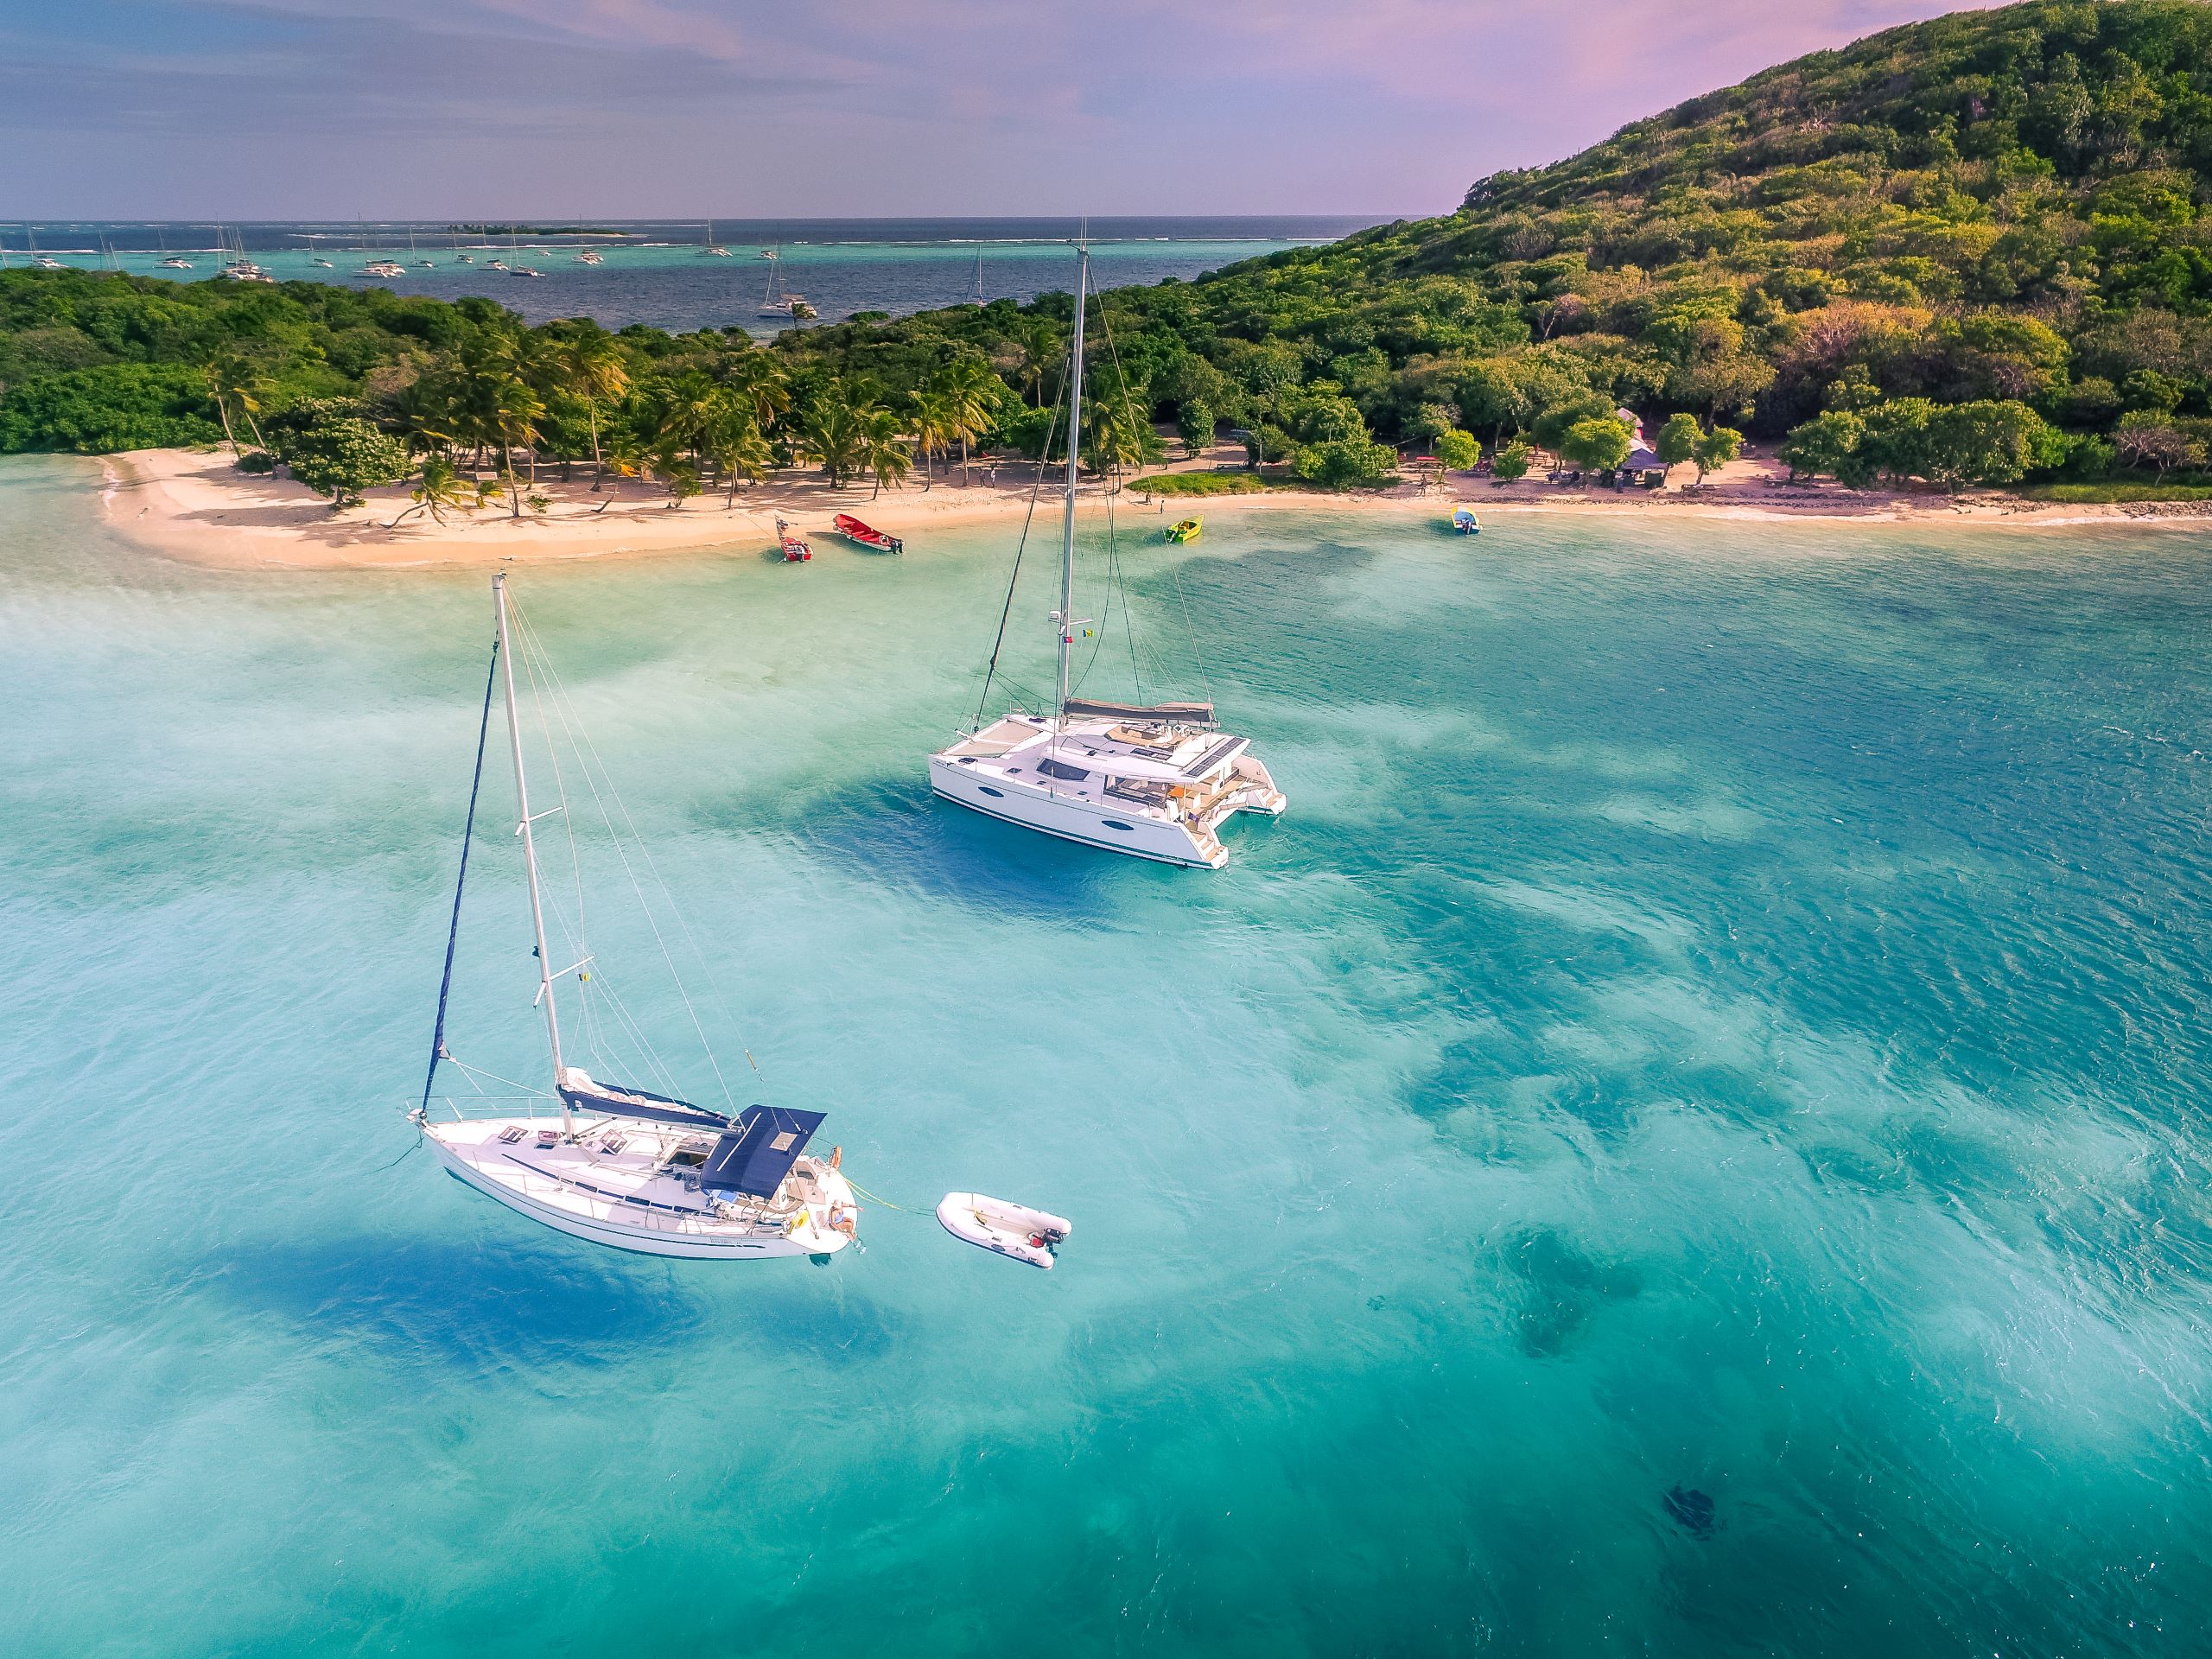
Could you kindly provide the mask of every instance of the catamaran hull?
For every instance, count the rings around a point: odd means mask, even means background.
[[[688,1259],[732,1261],[831,1254],[849,1241],[841,1236],[803,1245],[788,1237],[721,1240],[675,1236],[598,1219],[541,1202],[486,1176],[432,1135],[426,1137],[447,1173],[458,1180],[533,1221],[593,1243],[652,1255]]]
[[[1083,844],[1137,857],[1188,868],[1220,868],[1228,861],[1228,851],[1215,840],[1211,853],[1205,849],[1185,823],[1162,821],[1135,813],[1125,817],[1089,807],[1078,802],[1012,785],[1011,780],[985,780],[953,764],[931,759],[931,789],[941,798],[995,818]]]

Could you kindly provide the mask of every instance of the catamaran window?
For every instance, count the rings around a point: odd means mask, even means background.
[[[1103,820],[1104,827],[1120,831],[1129,831],[1133,830],[1133,826],[1122,822],[1112,820]]]
[[[995,798],[1002,798],[1002,791],[988,785],[977,785],[982,792]]]
[[[1039,761],[1037,770],[1046,776],[1066,781],[1077,782],[1084,780],[1089,775],[1087,771],[1047,758]]]

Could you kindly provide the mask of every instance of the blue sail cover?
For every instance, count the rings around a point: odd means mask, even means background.
[[[683,1101],[624,1085],[594,1082],[590,1090],[563,1086],[558,1090],[563,1099],[576,1111],[714,1129],[726,1128],[732,1121],[727,1116]]]
[[[731,1192],[755,1198],[770,1198],[777,1191],[827,1114],[772,1108],[757,1104],[747,1108],[719,1138],[701,1173],[701,1186],[707,1192]]]

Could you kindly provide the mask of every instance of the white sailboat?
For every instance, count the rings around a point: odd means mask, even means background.
[[[763,316],[791,315],[797,296],[779,294],[780,251],[772,248],[763,251],[762,256],[769,261],[768,275],[758,315]]]
[[[1038,715],[1014,709],[989,725],[980,724],[928,760],[935,794],[995,818],[1090,846],[1172,864],[1219,869],[1230,858],[1217,832],[1229,817],[1243,810],[1280,816],[1287,802],[1244,738],[1220,731],[1211,702],[1129,704],[1073,697],[1070,687],[1071,652],[1084,620],[1074,617],[1074,531],[1080,444],[1071,439],[1067,447],[1058,607],[1050,613],[1058,650],[1057,692],[1051,711]],[[1069,372],[1069,434],[1081,434],[1084,322],[1089,253],[1080,251]]]
[[[532,824],[568,810],[567,802],[532,813],[518,708],[508,597],[503,575],[493,578],[497,630],[477,748],[476,766],[429,1069],[414,1120],[448,1174],[543,1225],[592,1243],[649,1255],[726,1262],[803,1255],[824,1259],[855,1242],[859,1209],[836,1151],[826,1160],[806,1152],[823,1114],[757,1104],[728,1115],[670,1096],[598,1080],[564,1057],[559,1007],[567,981],[589,1032],[592,956],[580,941],[575,965],[553,971]],[[547,1111],[472,1116],[450,1099],[450,1118],[431,1110],[440,1062],[477,1074],[448,1052],[444,1037],[455,944],[495,687],[503,687],[536,950],[538,1003],[544,1014],[554,1086]],[[533,658],[532,685],[550,679]]]
[[[713,223],[710,219],[706,225],[706,237],[702,253],[707,257],[729,258],[734,257],[727,247],[717,244],[714,236]]]

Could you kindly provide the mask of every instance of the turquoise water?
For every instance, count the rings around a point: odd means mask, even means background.
[[[1213,691],[1274,766],[1292,814],[1230,831],[1236,862],[1211,877],[1105,859],[931,804],[916,759],[960,716],[1004,580],[1003,537],[934,537],[898,562],[828,548],[798,570],[747,553],[520,571],[515,581],[702,938],[776,1100],[822,1108],[860,1179],[922,1214],[868,1213],[863,1255],[727,1269],[601,1254],[536,1230],[407,1156],[488,629],[482,575],[204,573],[132,554],[95,527],[85,463],[30,458],[0,472],[0,659],[9,667],[0,806],[0,929],[14,989],[0,1040],[16,1133],[0,1224],[0,1515],[22,1654],[978,1652],[1035,1645],[1069,1654],[2119,1654],[2196,1651],[2212,1602],[2207,1283],[2207,543],[2194,534],[1497,519],[1477,544],[1380,518],[1273,514],[1130,561],[1137,613],[1160,640],[1197,616]],[[509,1077],[540,1065],[512,843],[494,830],[463,943],[455,1051]],[[1077,1224],[1057,1273],[1021,1271],[943,1237],[925,1207],[967,1185],[1058,1208]],[[594,942],[613,962],[639,944],[613,919]]]

